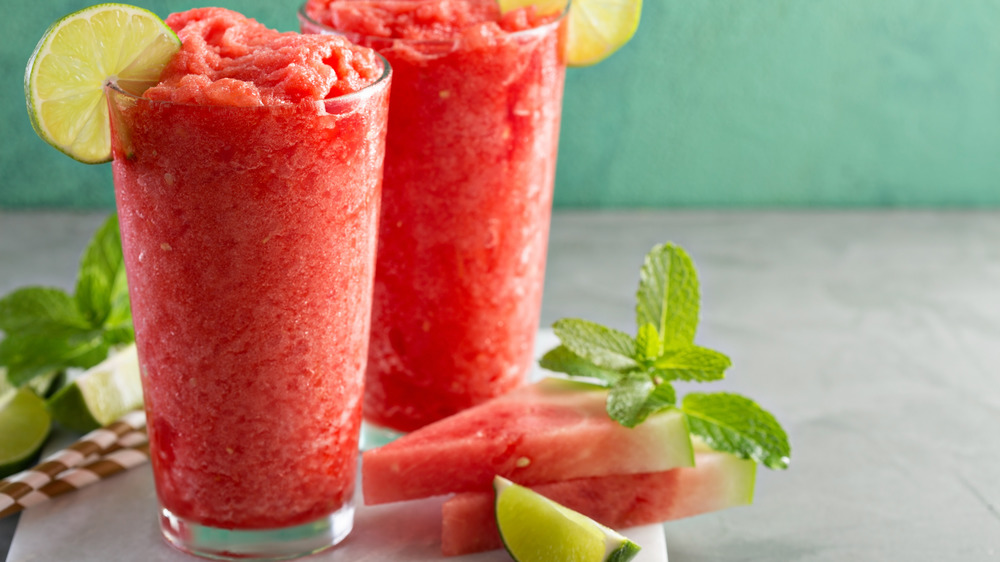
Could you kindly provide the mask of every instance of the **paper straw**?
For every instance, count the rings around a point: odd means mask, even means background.
[[[124,448],[136,447],[144,443],[148,442],[148,437],[144,429],[127,433],[109,447],[99,453],[88,456],[80,465],[84,466],[108,454]]]
[[[91,432],[70,446],[51,455],[37,466],[18,473],[0,482],[0,514],[5,513],[8,508],[14,506],[20,498],[43,487],[63,472],[80,465],[93,455],[99,455],[116,443],[121,437],[129,433],[141,430],[145,427],[145,414],[141,409],[126,415],[109,425]]]
[[[149,459],[149,445],[147,441],[132,446],[122,446],[82,466],[68,470],[36,490],[31,491],[20,498],[13,504],[0,511],[0,519],[57,496],[79,489],[144,463]]]

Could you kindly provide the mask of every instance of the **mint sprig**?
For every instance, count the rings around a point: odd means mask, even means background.
[[[786,434],[774,417],[750,399],[731,393],[691,393],[684,397],[680,405],[672,381],[708,382],[722,379],[732,362],[725,354],[694,344],[700,309],[700,292],[697,272],[690,256],[679,246],[669,243],[656,246],[645,257],[636,298],[637,336],[584,320],[570,318],[558,320],[553,327],[562,344],[546,353],[540,361],[541,367],[575,377],[584,377],[610,388],[606,406],[608,415],[626,427],[635,427],[651,414],[675,407],[684,414],[690,431],[714,449],[754,460],[772,469],[788,468],[790,445]]]
[[[0,366],[5,366],[10,383],[19,387],[39,376],[70,367],[89,368],[106,358],[111,347],[130,343],[134,337],[117,217],[113,215],[98,229],[82,255],[74,295],[70,295],[61,289],[45,287],[29,287],[18,289],[0,299],[0,329],[4,336],[0,343]]]

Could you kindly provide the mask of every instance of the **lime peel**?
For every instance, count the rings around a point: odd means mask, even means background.
[[[100,163],[111,159],[110,125],[107,104],[103,90],[106,80],[119,78],[133,86],[136,94],[157,83],[166,65],[180,48],[181,43],[175,32],[155,14],[145,9],[123,4],[108,3],[92,6],[63,17],[48,28],[38,43],[26,67],[24,84],[27,109],[36,133],[49,144],[73,158],[86,163]]]
[[[627,562],[636,556],[640,549],[638,545],[616,532],[525,487],[497,475],[494,479],[496,521],[501,539],[511,557],[518,562],[539,562],[547,560],[573,560],[577,562]]]
[[[641,16],[642,0],[570,0],[567,17],[566,62],[568,66],[578,67],[594,65],[602,61],[629,42],[637,30]],[[566,0],[497,0],[502,13],[529,6],[534,6],[538,14],[547,14],[558,12],[566,9]]]
[[[44,444],[50,430],[51,419],[45,407],[44,401],[29,387],[18,389],[11,389],[0,395],[0,478],[7,476],[27,467]]]

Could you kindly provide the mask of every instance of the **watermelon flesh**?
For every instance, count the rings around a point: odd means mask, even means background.
[[[389,444],[363,453],[362,481],[365,504],[372,505],[456,493],[489,490],[495,475],[501,475],[524,486],[587,477],[664,471],[676,467],[694,465],[694,452],[683,416],[674,409],[653,415],[634,429],[625,428],[610,418],[605,411],[606,389],[594,385],[562,379],[545,379],[416,430]]]
[[[610,528],[617,529],[677,519],[751,503],[755,479],[756,463],[729,454],[711,451],[696,453],[696,466],[649,473],[591,477],[531,486],[537,492]],[[456,495],[444,503],[442,509],[442,552],[446,557],[502,548],[494,514],[494,494],[490,492],[471,492]]]

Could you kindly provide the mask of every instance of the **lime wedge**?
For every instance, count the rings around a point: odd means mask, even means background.
[[[34,459],[35,455],[43,445],[49,433],[51,421],[44,402],[32,389],[26,387],[21,389],[8,389],[0,395],[0,479],[27,467]]]
[[[627,43],[634,36],[640,21],[642,0],[570,0],[567,27],[566,52],[566,61],[569,66],[589,66],[602,61]],[[545,14],[563,10],[567,0],[498,0],[502,13],[533,4],[538,13]]]
[[[28,112],[35,131],[45,141],[73,158],[86,163],[97,163],[111,160],[110,123],[103,87],[107,79],[116,78],[125,90],[138,94],[157,83],[165,66],[180,47],[180,39],[158,16],[146,10],[128,5],[108,3],[92,6],[64,17],[49,27],[37,45],[26,69],[24,84]]]
[[[566,508],[525,487],[516,484],[497,475],[494,480],[496,518],[500,534],[505,547],[514,560],[521,562],[539,562],[556,560],[570,562],[627,562],[636,556],[640,547],[618,533],[576,512]]]
[[[80,374],[52,396],[48,402],[48,408],[55,420],[68,429],[84,432],[109,424],[130,411],[140,408],[143,404],[140,373],[136,347],[132,344],[112,354],[104,361]]]

